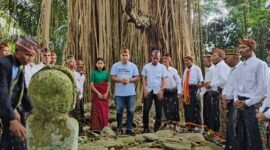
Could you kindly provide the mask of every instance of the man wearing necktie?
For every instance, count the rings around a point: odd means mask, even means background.
[[[11,149],[22,150],[26,150],[26,131],[25,127],[24,112],[29,112],[32,110],[32,106],[28,97],[27,94],[25,83],[23,70],[25,65],[29,63],[35,56],[38,50],[38,44],[29,38],[25,37],[21,37],[17,40],[14,54],[6,56],[0,58],[0,117],[2,121],[3,125],[3,133],[1,138],[0,149],[3,150]]]

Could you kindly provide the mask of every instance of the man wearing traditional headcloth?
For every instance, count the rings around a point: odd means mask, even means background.
[[[1,43],[0,44],[0,57],[3,56],[9,55],[8,54],[8,50],[9,52],[8,45],[8,44],[4,42],[3,42]]]
[[[201,69],[193,63],[193,57],[189,56],[185,56],[184,59],[184,63],[186,68],[183,74],[182,82],[184,101],[184,107],[185,121],[188,126],[190,122],[191,123],[194,123],[198,125],[201,125],[201,110],[200,101],[199,97],[197,93],[202,84],[203,78]]]
[[[155,118],[154,131],[158,131],[159,130],[161,125],[162,109],[162,104],[163,94],[166,84],[166,67],[162,64],[159,63],[160,59],[160,55],[161,55],[159,50],[154,50],[151,57],[152,61],[144,66],[141,75],[142,73],[143,94],[143,123],[144,131],[142,132],[146,133],[150,132],[149,127],[149,113],[152,106],[153,101],[154,99],[155,104],[155,108],[156,114]]]
[[[213,69],[211,82],[206,83],[205,86],[206,89],[211,89],[211,94],[209,93],[210,94],[208,99],[204,99],[207,101],[205,106],[204,107],[204,124],[210,129],[219,132],[220,128],[220,109],[219,109],[221,97],[221,93],[227,81],[228,76],[230,72],[230,68],[224,61],[225,55],[225,51],[217,48],[212,49],[212,60],[215,66],[215,68]]]
[[[227,65],[231,68],[230,73],[228,77],[227,83],[226,83],[224,88],[222,92],[223,108],[225,110],[227,110],[226,117],[226,145],[225,149],[228,150],[236,149],[235,148],[235,133],[233,129],[233,125],[234,121],[233,118],[235,114],[234,113],[234,104],[233,100],[234,88],[234,83],[235,71],[242,62],[240,60],[240,56],[239,52],[235,49],[227,49],[226,52],[226,56],[225,61]]]
[[[20,37],[17,41],[15,47],[15,51],[13,55],[4,56],[0,58],[0,117],[3,123],[3,134],[1,140],[0,146],[1,150],[26,150],[26,133],[24,116],[24,112],[28,112],[32,110],[32,106],[29,99],[27,95],[27,91],[25,86],[23,68],[24,70],[24,65],[28,64],[36,54],[38,50],[38,44],[29,38],[25,37]]]
[[[236,150],[262,150],[262,143],[259,130],[258,122],[256,118],[256,109],[255,104],[259,103],[263,98],[266,94],[267,84],[269,80],[268,72],[268,68],[266,63],[256,57],[254,53],[256,49],[256,42],[251,39],[242,39],[238,41],[238,47],[240,54],[244,60],[235,71],[234,84],[234,98],[235,112],[236,114],[234,120],[235,124],[234,128],[236,136]]]

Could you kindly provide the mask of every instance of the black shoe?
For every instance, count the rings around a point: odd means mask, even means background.
[[[150,130],[149,129],[145,129],[144,128],[143,133],[150,133]]]
[[[135,136],[136,134],[131,130],[126,130],[126,134],[131,136]]]

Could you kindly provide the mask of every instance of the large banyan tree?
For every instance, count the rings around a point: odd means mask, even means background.
[[[119,59],[119,52],[121,48],[129,48],[131,52],[131,61],[138,65],[139,71],[150,59],[150,52],[155,49],[159,49],[163,53],[171,53],[173,64],[181,73],[183,69],[183,57],[187,55],[193,55],[198,62],[201,55],[200,21],[199,0],[77,0],[68,0],[68,34],[67,45],[65,49],[64,56],[73,55],[78,59],[83,59],[85,63],[87,77],[94,66],[94,62],[97,57],[101,57],[105,59],[107,69]]]

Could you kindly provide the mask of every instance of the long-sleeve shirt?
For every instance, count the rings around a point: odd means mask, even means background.
[[[25,66],[25,72],[24,70],[25,79],[26,87],[28,88],[31,78],[35,72],[34,65],[35,64],[28,64],[26,65]]]
[[[185,79],[186,81],[187,71],[190,70],[190,78],[189,83],[190,85],[194,85],[198,84],[198,83],[203,81],[203,78],[201,69],[197,66],[193,64],[190,69],[188,68],[185,69],[183,76],[182,84],[183,86]]]
[[[267,89],[266,99],[263,101],[263,105],[261,106],[259,110],[260,112],[264,112],[264,113],[266,117],[266,118],[270,119],[270,80],[268,80]],[[267,106],[268,108],[266,111]]]
[[[212,65],[208,68],[205,68],[205,81],[211,81],[213,77],[211,76],[213,76],[212,73],[213,75],[213,70],[215,67],[216,66]]]
[[[223,61],[222,61],[217,64],[216,64],[214,69],[213,70],[212,75],[212,79],[210,85],[212,90],[217,91],[219,87],[220,88],[223,89],[227,81],[230,71],[230,67]]]
[[[230,73],[226,84],[222,92],[222,96],[223,95],[227,97],[227,100],[233,100],[234,98],[234,83],[235,71],[239,66],[242,62],[241,61],[234,67],[232,67]]]
[[[169,89],[177,88],[178,93],[179,95],[182,91],[181,80],[178,73],[176,69],[172,67],[168,67],[166,70],[167,77],[166,78],[166,88]]]
[[[80,74],[79,72],[79,76],[80,78],[78,82],[79,82],[79,86],[80,92],[79,98],[82,99],[83,97],[84,89],[85,75],[84,74]]]
[[[265,95],[267,90],[267,85],[269,76],[268,73],[268,69],[267,64],[259,59],[254,55],[252,57],[245,61],[241,64],[239,66],[235,73],[234,86],[234,101],[238,100],[238,96],[242,96],[250,99],[245,100],[245,104],[248,106],[251,106],[259,102],[260,102]]]

